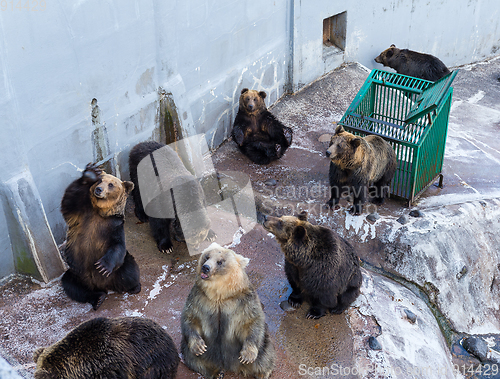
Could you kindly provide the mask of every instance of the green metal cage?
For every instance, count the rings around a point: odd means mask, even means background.
[[[398,160],[398,167],[391,186],[391,194],[407,200],[412,203],[435,181],[439,178],[441,187],[443,178],[442,173],[443,160],[453,88],[451,84],[458,71],[454,71],[437,81],[433,82],[403,75],[375,69],[370,74],[339,123],[348,131],[354,134],[364,136],[370,134],[381,136],[393,146]]]

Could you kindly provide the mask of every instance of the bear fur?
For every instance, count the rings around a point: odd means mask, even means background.
[[[205,195],[200,183],[185,167],[178,155],[171,147],[154,141],[149,141],[136,144],[129,153],[129,160],[130,176],[134,186],[132,193],[135,206],[135,214],[141,222],[149,222],[151,230],[160,252],[170,253],[173,248],[170,231],[172,225],[175,238],[179,241],[186,241],[189,247],[197,249],[204,240],[212,241],[217,237],[210,227],[211,222],[206,211]],[[172,191],[175,201],[170,196],[170,192],[166,193],[166,197],[153,199],[146,207],[151,216],[150,218],[146,213],[143,202],[144,195],[141,191],[147,192],[147,188],[140,188],[138,173],[138,167],[141,161],[150,165],[150,156],[154,156],[154,168],[163,187]],[[184,216],[183,221],[192,227],[182,230],[178,215]],[[172,217],[162,217],[165,212],[170,213]],[[159,214],[151,214],[159,211]]]
[[[345,131],[340,124],[331,138],[326,154],[330,159],[329,177],[331,196],[327,203],[330,208],[338,204],[342,193],[351,192],[354,199],[351,212],[358,216],[362,211],[362,205],[368,197],[372,197],[372,202],[379,205],[383,203],[384,199],[389,193],[391,182],[397,168],[397,160],[395,152],[389,143],[379,136],[371,135],[362,138]]]
[[[397,73],[422,79],[435,82],[450,73],[450,72],[443,62],[436,57],[431,55],[417,52],[406,49],[399,49],[393,44],[391,47],[385,50],[378,56],[374,59],[376,62],[394,69]]]
[[[258,378],[269,378],[274,366],[275,354],[259,298],[244,270],[249,260],[213,242],[202,254],[198,264],[196,281],[187,299],[181,318],[182,337],[181,348],[185,364],[191,369],[199,373],[206,378],[218,378],[224,371],[228,371]]]
[[[68,228],[66,242],[62,254],[69,268],[62,277],[62,286],[67,295],[72,299],[79,302],[92,304],[95,311],[104,301],[109,290],[121,293],[127,292],[132,294],[140,292],[139,268],[132,255],[126,251],[124,225],[124,209],[128,195],[134,187],[133,183],[121,180],[100,170],[96,165],[88,164],[80,178],[74,181],[66,188],[61,204],[61,211]]]
[[[71,331],[62,339],[50,347],[39,348],[34,352],[33,359],[37,366],[34,375],[35,379],[85,379],[89,378],[112,379],[120,378],[137,379],[173,379],[176,374],[179,361],[179,357],[172,338],[165,332],[161,326],[151,320],[137,317],[124,317],[120,318],[95,318],[81,324]]]
[[[327,311],[337,314],[342,313],[359,296],[362,277],[359,265],[359,260],[351,245],[332,230],[323,226],[313,225],[307,221],[307,213],[303,212],[296,216],[283,216],[279,218],[270,216],[266,216],[263,227],[274,235],[285,256],[285,273],[293,291],[287,301],[292,307],[299,308],[305,299],[310,305],[306,318],[311,319],[317,319],[325,315]]]
[[[239,100],[239,109],[234,122],[232,133],[233,140],[236,142],[240,151],[255,163],[263,165],[269,163],[282,157],[286,150],[292,144],[292,129],[285,126],[268,111],[264,101],[266,94],[264,91],[257,91],[244,88],[241,92]]]

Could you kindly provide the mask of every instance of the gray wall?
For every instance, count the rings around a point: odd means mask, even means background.
[[[403,1],[393,0],[309,1],[293,0],[293,89],[297,90],[338,66],[339,62],[359,62],[369,68],[383,68],[373,60],[379,53],[393,44],[399,47],[427,53],[437,56],[449,67],[475,62],[500,53],[500,6],[497,0],[443,0],[437,1],[419,0]],[[324,53],[322,35],[323,19],[347,11],[346,46],[343,56],[332,56]]]
[[[86,163],[95,160],[107,161],[110,172],[128,178],[127,155],[130,147],[140,141],[159,138],[161,92],[165,92],[173,102],[181,137],[204,132],[210,147],[215,148],[228,137],[237,110],[239,93],[245,87],[268,91],[267,105],[271,105],[287,91],[299,89],[346,61],[358,61],[369,67],[375,67],[373,57],[391,44],[435,54],[450,66],[472,62],[497,53],[500,37],[497,0],[391,1],[301,1],[297,0],[209,1],[179,0],[161,1],[117,0],[107,1],[90,0],[86,1],[47,2],[45,10],[33,11],[15,9],[0,12],[0,142],[1,146],[0,221],[0,278],[16,271],[31,274],[45,280],[55,277],[64,270],[55,246],[64,240],[65,226],[58,207],[66,185],[79,176]],[[345,52],[325,55],[322,42],[322,19],[347,10],[347,35]],[[98,112],[92,113],[92,98],[97,99]]]

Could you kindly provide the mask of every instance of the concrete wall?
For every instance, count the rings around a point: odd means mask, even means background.
[[[341,1],[319,0],[313,2],[293,0],[293,90],[297,90],[344,62],[359,62],[369,68],[383,68],[373,60],[379,53],[393,44],[399,47],[427,53],[437,56],[448,66],[456,66],[478,61],[499,54],[500,50],[500,8],[497,0],[442,0],[438,1],[418,0],[404,1],[394,0],[372,1],[363,0]],[[323,20],[345,11],[347,12],[346,44],[344,54],[325,54],[322,36]]]
[[[160,138],[163,115],[159,111],[162,99],[168,98],[175,113],[174,122],[181,137],[205,132],[210,148],[215,148],[228,137],[237,110],[239,93],[245,87],[268,91],[267,104],[274,104],[286,91],[298,89],[346,61],[358,61],[369,67],[376,67],[373,58],[392,43],[438,55],[448,66],[466,63],[496,54],[500,38],[496,0],[471,2],[467,0],[423,1],[346,1],[254,0],[197,1],[82,0],[73,2],[46,2],[44,10],[8,8],[0,13],[0,152],[0,196],[0,244],[0,278],[16,271],[31,274],[45,280],[58,275],[63,269],[55,246],[64,240],[65,226],[58,207],[66,185],[79,176],[84,165],[91,161],[107,161],[107,169],[118,176],[128,177],[127,155],[131,146],[140,141]],[[345,52],[324,55],[322,40],[322,19],[347,10],[347,35]]]

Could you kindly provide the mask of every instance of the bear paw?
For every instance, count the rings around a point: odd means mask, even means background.
[[[109,277],[114,269],[114,267],[108,262],[103,257],[96,262],[95,263],[96,268],[99,272],[100,274],[104,276]]]
[[[240,353],[239,361],[243,364],[248,364],[253,363],[256,359],[258,355],[258,350],[256,346],[244,346]]]
[[[145,223],[146,223],[149,221],[149,217],[146,215],[144,211],[140,212],[136,206],[134,210],[135,215],[139,220],[138,224]]]
[[[210,229],[205,240],[209,242],[214,242],[217,237],[217,235],[214,231]]]
[[[141,284],[139,283],[138,285],[131,289],[127,291],[130,294],[135,294],[140,293],[141,289]]]
[[[349,212],[351,215],[355,215],[356,216],[361,215],[362,211],[362,209],[361,205],[354,205],[350,208]]]
[[[160,242],[157,246],[159,251],[165,254],[169,254],[172,253],[173,249],[173,246],[171,241],[166,239],[161,241]]]
[[[321,308],[317,308],[311,307],[306,315],[306,319],[318,319],[324,316],[325,316],[325,310]]]
[[[375,205],[382,205],[384,202],[384,198],[382,197],[377,197],[379,198],[375,198],[371,199],[371,203]]]
[[[291,145],[292,141],[293,132],[291,128],[287,127],[284,127],[283,133],[284,131],[284,136],[288,143],[288,145]]]
[[[202,339],[204,338],[199,337],[192,345],[190,349],[192,353],[196,355],[197,356],[199,356],[203,354],[207,351],[207,347],[205,341]]]
[[[336,306],[336,307],[329,309],[330,313],[335,314],[342,314],[346,308],[341,306]]]
[[[300,307],[302,304],[303,300],[301,296],[299,295],[297,295],[291,294],[288,299],[288,301],[289,305],[296,309],[296,308],[300,308]]]
[[[283,155],[282,152],[282,146],[279,144],[275,144],[275,153],[277,157],[281,157]]]
[[[107,295],[106,293],[103,293],[92,302],[91,303],[94,311],[95,311],[101,306],[105,299],[106,299]]]
[[[329,209],[333,210],[337,210],[340,209],[340,205],[337,203],[340,201],[335,201],[335,204],[333,200],[328,200],[326,204],[329,208]]]
[[[102,173],[102,171],[99,167],[93,163],[88,163],[86,166],[85,170],[83,172],[82,176],[86,184],[87,183],[94,183],[98,181],[101,177]]]

